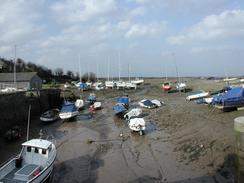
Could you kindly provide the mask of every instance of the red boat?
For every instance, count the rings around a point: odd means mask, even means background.
[[[173,88],[172,87],[171,83],[167,82],[166,82],[162,84],[162,87],[164,91],[169,91]]]

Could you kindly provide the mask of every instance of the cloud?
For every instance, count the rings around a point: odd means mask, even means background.
[[[234,38],[243,37],[244,35],[244,10],[227,10],[218,15],[210,15],[206,17],[200,22],[193,26],[184,33],[179,35],[169,37],[168,39],[169,43],[175,45],[179,45],[189,43],[194,43],[210,41],[234,39]]]
[[[43,1],[34,2],[29,1],[18,0],[14,1],[3,1],[1,2],[0,11],[0,28],[1,26],[0,33],[1,35],[0,40],[0,44],[4,45],[13,44],[23,44],[28,38],[28,42],[34,38],[36,38],[41,35],[42,30],[43,31],[44,27],[39,24],[35,23],[34,22],[39,20],[41,16],[38,12],[39,11],[35,11],[43,5]]]
[[[81,0],[65,0],[63,1],[59,1],[55,3],[51,6],[51,10],[52,10],[59,23],[63,24],[64,23],[70,23],[85,22],[92,19],[98,18],[101,16],[107,16],[114,12],[117,9],[116,4],[114,0]]]
[[[155,36],[163,32],[166,28],[166,23],[164,22],[160,23],[156,23],[138,24],[133,24],[125,34],[125,37],[128,38],[134,38],[138,37],[147,36],[152,37],[150,36]]]

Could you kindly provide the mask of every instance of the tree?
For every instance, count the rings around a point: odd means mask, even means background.
[[[73,79],[74,75],[72,71],[68,70],[66,74],[68,76],[72,79]]]
[[[54,72],[56,76],[63,76],[63,69],[62,68],[57,68],[57,70],[56,68]]]
[[[87,82],[88,81],[95,82],[96,81],[96,77],[95,73],[91,72],[87,73],[85,73],[82,77],[82,82]]]

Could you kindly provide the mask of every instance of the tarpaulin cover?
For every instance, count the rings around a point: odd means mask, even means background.
[[[117,100],[118,103],[129,104],[129,98],[125,96],[123,97],[119,97]]]
[[[73,112],[77,111],[77,109],[74,103],[71,103],[67,102],[65,103],[64,103],[61,109],[61,112]]]
[[[154,106],[155,104],[150,101],[150,100],[146,100],[142,102],[145,106]]]
[[[117,114],[122,113],[126,111],[126,107],[125,109],[124,105],[120,104],[116,104],[113,108],[114,112],[115,110],[115,114]]]
[[[243,100],[244,98],[244,88],[239,87],[235,87],[237,88],[234,88],[228,91],[224,94],[223,95],[215,96],[213,98],[213,102],[219,104],[217,103],[233,102],[238,102]]]
[[[88,88],[87,84],[85,83],[81,83],[80,85],[80,89],[84,90]]]

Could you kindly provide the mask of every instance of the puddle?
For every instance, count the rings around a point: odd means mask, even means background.
[[[92,114],[90,113],[84,113],[79,115],[76,117],[77,122],[78,121],[81,121],[88,120],[92,119]]]
[[[149,121],[147,122],[146,123],[146,128],[145,132],[146,134],[151,133],[155,131],[159,130],[159,129],[154,122],[150,121]]]

